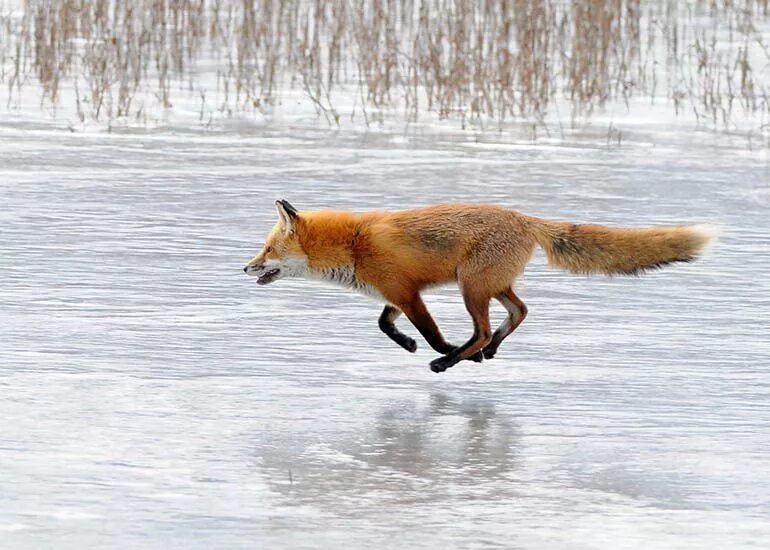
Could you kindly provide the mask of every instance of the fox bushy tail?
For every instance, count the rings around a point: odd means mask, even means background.
[[[637,275],[647,270],[658,269],[673,262],[692,262],[717,236],[714,230],[705,226],[660,227],[631,229],[606,227],[601,225],[568,223],[531,218],[529,226],[534,238],[545,251],[551,265],[576,273],[592,273]]]

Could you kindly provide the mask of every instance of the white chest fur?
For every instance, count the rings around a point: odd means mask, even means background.
[[[309,274],[314,278],[335,284],[358,292],[376,299],[382,299],[381,295],[375,288],[360,281],[356,278],[355,271],[350,267],[343,267],[339,268],[329,268],[318,270],[311,270]]]

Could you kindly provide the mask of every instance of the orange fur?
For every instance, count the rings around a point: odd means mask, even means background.
[[[564,222],[552,222],[533,218],[530,222],[531,231],[537,241],[544,249],[551,264],[575,273],[636,274],[646,270],[656,269],[673,262],[691,262],[714,238],[701,228],[683,227],[665,227],[630,229],[610,228],[598,225],[581,225]]]
[[[350,286],[375,290],[390,304],[381,317],[381,329],[411,352],[417,346],[394,327],[393,321],[402,311],[413,322],[433,348],[446,356],[431,364],[438,373],[460,360],[493,356],[499,344],[526,317],[526,307],[512,291],[512,283],[521,274],[538,244],[544,248],[551,264],[577,273],[635,274],[673,262],[693,260],[711,239],[704,231],[689,227],[622,229],[548,221],[496,206],[464,204],[442,205],[397,212],[371,212],[359,214],[340,211],[297,212],[283,200],[278,205],[282,219],[272,231],[262,252],[250,262],[249,266],[260,266],[271,259],[279,265],[282,258],[300,254],[304,256],[309,273],[350,273]],[[466,306],[474,321],[474,336],[459,348],[446,343],[420,298],[420,292],[427,287],[452,282],[459,284]],[[493,335],[489,326],[488,308],[491,298],[497,298],[509,311],[509,317]],[[282,209],[284,202],[290,212]]]

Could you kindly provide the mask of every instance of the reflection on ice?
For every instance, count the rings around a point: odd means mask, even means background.
[[[270,487],[297,502],[323,500],[331,504],[338,503],[353,495],[376,493],[379,498],[437,500],[456,485],[472,485],[477,498],[488,492],[505,492],[504,481],[515,467],[518,441],[516,424],[504,415],[498,414],[492,402],[456,399],[440,392],[433,392],[427,405],[406,402],[390,405],[379,411],[371,423],[366,423],[363,432],[346,433],[342,439],[326,439],[321,442],[306,441],[293,443],[294,454],[285,454],[286,447],[270,445],[271,435],[268,431],[260,442],[258,463],[265,470]]]

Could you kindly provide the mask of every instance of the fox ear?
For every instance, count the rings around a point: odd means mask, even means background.
[[[296,220],[299,214],[297,210],[286,200],[277,200],[275,203],[277,211],[285,233],[289,234],[293,232]]]

